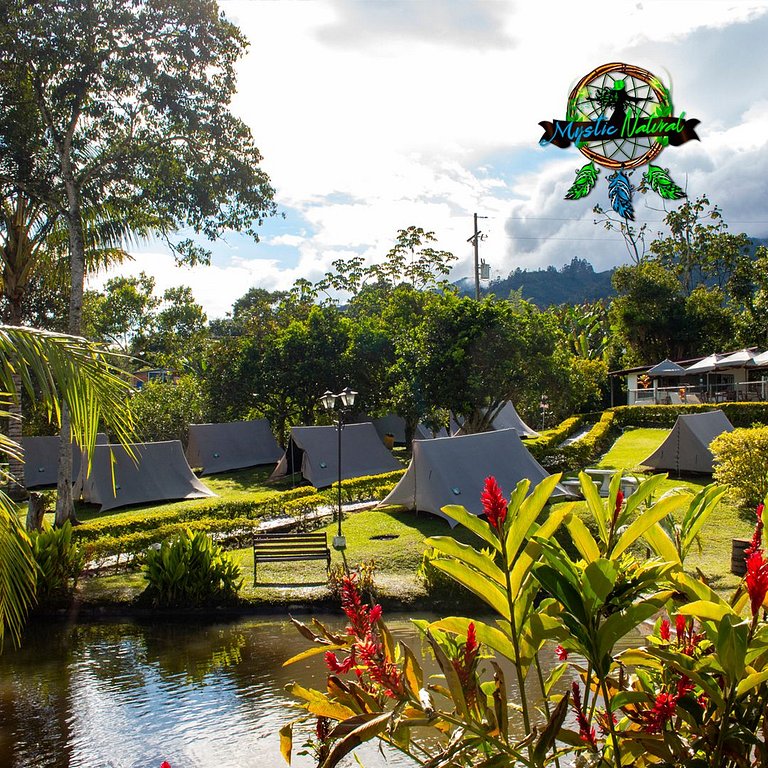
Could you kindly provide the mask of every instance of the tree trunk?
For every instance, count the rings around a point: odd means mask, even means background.
[[[42,530],[43,519],[46,509],[45,496],[40,493],[33,492],[29,494],[28,507],[26,522],[26,527],[27,531],[38,531]]]
[[[68,210],[67,219],[69,238],[70,272],[70,297],[68,331],[72,335],[81,335],[81,329],[85,271],[84,248],[84,237],[79,192],[75,184],[68,158],[62,158],[62,167],[68,202]],[[58,473],[56,511],[55,520],[57,527],[69,519],[74,524],[78,523],[74,511],[72,487],[72,445],[69,409],[65,403],[62,408],[62,423]]]

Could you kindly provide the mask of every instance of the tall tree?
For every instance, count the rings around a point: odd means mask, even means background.
[[[239,30],[222,16],[212,0],[39,0],[0,0],[0,45],[5,53],[3,71],[30,82],[35,106],[45,126],[43,148],[53,172],[48,179],[30,178],[35,195],[66,220],[68,230],[71,277],[69,331],[78,334],[81,323],[85,261],[83,213],[89,205],[108,210],[112,220],[137,222],[166,234],[184,225],[214,240],[228,229],[244,230],[254,236],[264,217],[274,212],[273,191],[259,165],[261,157],[246,126],[230,112],[229,103],[235,89],[235,66],[247,44]],[[72,516],[66,432],[65,417],[57,505],[57,522]],[[174,243],[177,254],[193,263],[209,257],[193,240]]]

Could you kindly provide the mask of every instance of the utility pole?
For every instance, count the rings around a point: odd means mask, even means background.
[[[475,297],[478,302],[480,299],[480,274],[479,251],[479,241],[486,239],[486,235],[478,230],[478,219],[485,219],[489,217],[481,216],[474,212],[474,234],[466,241],[473,244],[474,250],[474,269],[475,291]]]

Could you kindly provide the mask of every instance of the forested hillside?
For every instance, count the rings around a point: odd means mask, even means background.
[[[489,285],[481,286],[482,295],[493,294],[498,298],[506,298],[514,291],[521,291],[522,297],[541,308],[563,304],[579,304],[607,298],[616,295],[611,283],[612,270],[597,272],[587,260],[575,258],[559,270],[554,266],[530,271],[519,268],[510,273],[508,277],[491,281]],[[474,284],[469,280],[457,282],[461,295],[474,295]]]

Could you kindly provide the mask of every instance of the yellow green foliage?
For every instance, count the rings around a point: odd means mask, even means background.
[[[711,443],[710,449],[714,457],[715,468],[713,479],[718,483],[727,484],[739,503],[745,507],[754,506],[761,502],[768,491],[768,427],[739,428],[719,436]]]

